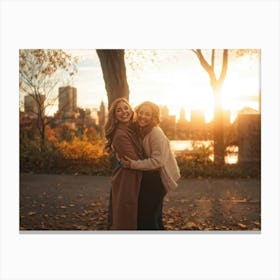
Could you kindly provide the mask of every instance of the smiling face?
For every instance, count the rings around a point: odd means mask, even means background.
[[[115,111],[115,116],[119,123],[128,124],[130,121],[132,117],[133,112],[132,111],[128,103],[124,102],[125,101],[120,101],[117,105]]]
[[[147,105],[142,105],[137,112],[137,121],[140,127],[144,127],[149,125],[152,124],[153,118],[153,111],[151,107]]]

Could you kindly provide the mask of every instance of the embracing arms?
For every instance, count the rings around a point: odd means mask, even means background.
[[[163,166],[165,158],[165,151],[169,149],[169,144],[168,140],[162,131],[158,128],[154,128],[151,133],[147,135],[143,142],[143,145],[148,157],[147,159],[141,160],[135,160],[127,156],[121,157],[121,161],[124,167],[133,169],[144,170],[154,170],[159,169]]]

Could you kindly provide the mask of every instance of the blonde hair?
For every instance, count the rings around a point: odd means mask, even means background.
[[[135,109],[136,115],[140,111],[141,107],[146,106],[150,107],[152,110],[152,121],[151,126],[155,126],[159,124],[160,122],[160,110],[159,106],[152,102],[148,101],[144,101],[144,102],[137,106]]]
[[[129,107],[132,113],[131,121],[133,118],[134,112],[126,98],[121,97],[114,100],[111,105],[108,113],[108,117],[107,121],[105,125],[105,136],[107,140],[106,145],[105,143],[105,148],[109,153],[112,149],[111,145],[112,143],[113,137],[116,129],[118,125],[118,122],[115,114],[116,108],[120,102],[125,102]]]

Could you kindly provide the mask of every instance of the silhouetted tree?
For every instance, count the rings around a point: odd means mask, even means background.
[[[224,135],[223,116],[221,103],[222,89],[227,73],[228,68],[229,54],[229,49],[223,49],[219,51],[214,49],[211,50],[210,61],[209,63],[206,59],[206,55],[202,53],[201,49],[194,49],[192,50],[198,58],[201,65],[208,75],[210,80],[210,84],[212,88],[214,97],[214,129],[213,133],[214,141],[214,162],[218,164],[224,164],[225,149],[224,140]],[[260,50],[252,49],[239,49],[235,50],[230,50],[236,58],[247,54],[252,55],[258,54]],[[219,74],[217,74],[217,68],[221,69]],[[221,56],[221,61],[218,60],[219,56]]]
[[[214,133],[213,131],[214,139],[214,162],[218,164],[224,164],[224,140],[223,123],[223,119],[221,103],[221,92],[222,86],[226,77],[228,66],[228,50],[226,49],[223,50],[221,71],[218,77],[215,70],[216,64],[217,52],[214,48],[211,53],[211,63],[208,62],[200,49],[193,50],[193,51],[199,59],[200,63],[209,76],[211,86],[213,91],[214,97]]]

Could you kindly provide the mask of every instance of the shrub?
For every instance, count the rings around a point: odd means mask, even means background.
[[[112,160],[108,154],[104,152],[104,140],[97,140],[91,141],[79,139],[75,136],[71,142],[46,141],[45,149],[41,152],[40,148],[39,141],[33,140],[21,140],[20,149],[20,172],[51,173],[62,174],[60,173],[73,174],[100,175],[110,175],[112,170]],[[193,151],[185,150],[177,154],[176,157],[181,173],[182,177],[192,178],[199,177],[227,177],[231,178],[240,177],[260,177],[260,164],[254,164],[243,165],[237,164],[226,164],[222,166],[218,166],[212,161],[210,157],[212,153],[211,147],[199,146],[194,146]]]
[[[45,150],[41,151],[36,141],[30,141],[24,145],[21,144],[20,165],[21,172],[50,173],[68,173],[91,174],[89,175],[98,174],[110,174],[110,163],[109,156],[103,152],[104,143],[102,141],[92,142],[91,143],[77,138],[74,138],[72,142],[69,143],[65,141],[58,143],[48,142],[45,146]]]
[[[185,150],[177,154],[176,158],[181,172],[181,176],[189,178],[200,177],[221,177],[234,178],[239,177],[244,178],[255,177],[260,178],[261,168],[258,163],[255,164],[253,163],[245,165],[243,164],[230,164],[218,165],[213,162],[210,158],[211,152],[207,149],[203,151],[203,149],[195,149],[191,151]]]

